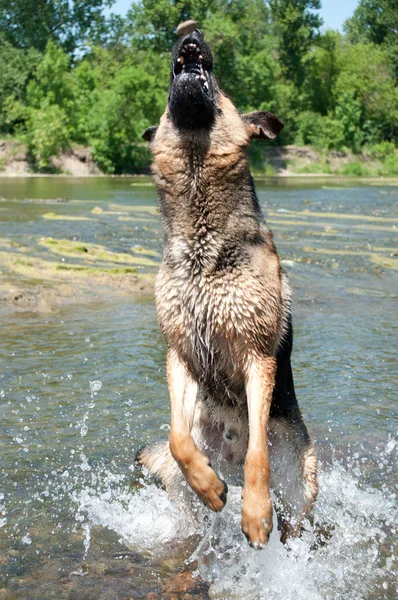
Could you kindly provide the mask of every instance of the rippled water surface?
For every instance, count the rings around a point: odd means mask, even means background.
[[[398,188],[380,185],[370,187],[258,182],[259,198],[274,233],[275,242],[294,289],[295,343],[293,365],[298,398],[320,457],[320,494],[315,510],[315,524],[306,523],[302,538],[282,546],[275,527],[268,547],[260,552],[249,549],[240,531],[240,482],[230,481],[229,503],[219,516],[198,507],[194,516],[173,505],[163,490],[134,470],[134,455],[143,444],[168,436],[169,407],[165,373],[165,347],[157,325],[152,295],[105,293],[40,310],[21,309],[2,300],[3,312],[0,354],[0,599],[60,599],[93,600],[143,598],[197,597],[280,600],[394,599],[397,593],[397,342]],[[28,271],[40,263],[48,270],[41,272],[39,285],[52,285],[61,271],[73,272],[81,264],[91,268],[131,268],[149,276],[156,272],[161,250],[160,221],[156,208],[156,193],[150,181],[125,178],[77,179],[22,178],[0,180],[0,253],[2,257],[2,289],[35,284],[40,275]],[[191,591],[178,588],[175,576],[190,567],[204,582]],[[87,273],[81,284],[96,286]],[[86,252],[83,264],[77,252]]]

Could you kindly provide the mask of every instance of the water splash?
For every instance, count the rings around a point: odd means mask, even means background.
[[[226,507],[221,514],[210,513],[200,506],[194,517],[172,502],[164,491],[151,484],[145,484],[137,493],[133,493],[125,486],[124,477],[115,477],[109,472],[102,474],[101,491],[95,486],[87,486],[73,498],[78,504],[80,514],[84,514],[89,523],[106,527],[116,532],[124,543],[136,551],[157,555],[164,548],[178,542],[201,538],[188,561],[198,561],[197,574],[210,584],[210,597],[224,600],[256,599],[279,600],[282,596],[286,600],[363,600],[371,598],[391,598],[394,593],[396,560],[391,543],[397,528],[397,504],[394,498],[379,490],[360,487],[358,481],[337,463],[320,472],[320,492],[315,511],[315,527],[305,522],[304,533],[300,539],[292,540],[284,546],[280,543],[275,516],[274,529],[267,547],[260,551],[253,551],[248,545],[240,530],[241,487],[231,485]]]
[[[141,552],[148,552],[154,555],[160,553],[161,546],[177,540],[186,538],[196,532],[194,522],[186,511],[181,511],[180,507],[171,502],[166,492],[153,485],[145,485],[137,494],[133,494],[128,490],[122,490],[114,485],[115,481],[111,474],[107,473],[101,484],[109,486],[106,490],[98,493],[95,489],[87,487],[74,497],[79,507],[79,513],[87,515],[88,520],[95,525],[107,527],[121,536],[121,541]]]

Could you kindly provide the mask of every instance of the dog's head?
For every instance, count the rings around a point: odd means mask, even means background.
[[[194,32],[184,36],[173,47],[168,106],[170,118],[177,129],[182,130],[209,129],[214,122],[217,109],[217,84],[213,72],[213,61],[210,49],[204,40],[203,36],[199,30],[195,30]]]
[[[225,121],[233,122],[235,131],[238,123],[235,117],[239,116],[239,123],[242,127],[242,132],[248,141],[253,138],[262,139],[274,139],[283,128],[283,122],[272,113],[265,111],[257,111],[240,115],[231,102],[218,87],[213,71],[213,58],[209,47],[204,40],[203,34],[198,29],[180,38],[173,48],[168,103],[166,111],[162,118],[168,120],[178,135],[196,131],[206,133],[220,128],[225,129]],[[159,129],[155,126],[147,129],[143,134],[143,138],[151,142]]]

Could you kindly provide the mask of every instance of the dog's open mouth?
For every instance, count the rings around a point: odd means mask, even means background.
[[[173,50],[173,54],[171,74],[171,84],[169,90],[169,100],[168,105],[169,115],[177,129],[184,130],[190,130],[205,129],[211,127],[214,121],[217,105],[216,107],[215,93],[217,89],[215,79],[212,72],[213,65],[211,52],[200,31],[196,30],[177,42]]]
[[[173,73],[174,79],[184,73],[187,74],[192,74],[200,83],[205,93],[209,94],[209,85],[204,66],[204,57],[198,44],[193,41],[187,41],[181,48],[180,53],[173,66]]]

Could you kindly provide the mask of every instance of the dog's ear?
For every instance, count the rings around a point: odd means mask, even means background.
[[[149,142],[151,142],[156,133],[158,127],[156,126],[152,126],[148,128],[143,132],[141,137],[145,140]]]
[[[265,111],[255,111],[241,115],[244,121],[248,124],[251,135],[251,138],[260,139],[268,139],[272,140],[276,138],[284,126],[283,122],[275,115],[273,113]]]

